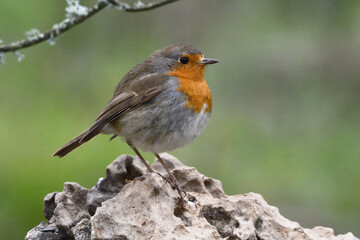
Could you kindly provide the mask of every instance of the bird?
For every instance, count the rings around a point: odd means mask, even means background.
[[[169,176],[167,180],[180,194],[182,205],[184,201],[183,192],[174,176],[160,157],[159,153],[171,151],[189,144],[202,133],[208,122],[212,109],[212,96],[208,85],[204,77],[205,66],[217,63],[216,59],[205,58],[199,50],[187,44],[172,44],[155,51],[142,62],[138,64],[127,73],[116,86],[112,98],[90,127],[79,134],[55,152],[53,156],[63,157],[78,147],[100,134],[109,134],[113,136],[109,140],[120,136],[132,149],[146,167],[149,172],[155,172],[142,156],[138,149],[152,152],[164,168]]]

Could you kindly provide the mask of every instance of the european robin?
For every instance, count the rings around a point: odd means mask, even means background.
[[[183,202],[182,190],[178,185],[175,178],[163,161],[158,153],[173,150],[192,142],[204,129],[208,122],[212,108],[212,97],[207,83],[204,78],[205,65],[218,63],[218,60],[205,58],[201,52],[193,47],[183,44],[174,44],[156,51],[126,74],[116,87],[112,98],[97,118],[94,124],[67,143],[52,155],[62,157],[99,134],[113,134],[110,140],[117,136],[122,137],[133,150],[150,172],[155,172],[139,153],[138,148],[153,153],[168,173],[172,185],[179,193]]]

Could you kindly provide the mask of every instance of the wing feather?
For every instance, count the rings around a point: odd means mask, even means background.
[[[109,103],[103,112],[99,116],[93,125],[89,129],[87,133],[81,138],[80,143],[85,142],[92,138],[93,136],[98,134],[102,127],[118,118],[120,115],[132,110],[144,103],[149,101],[161,92],[162,92],[163,88],[161,85],[156,87],[150,88],[139,93],[138,94],[134,92],[127,94],[126,97],[115,98],[111,101]]]

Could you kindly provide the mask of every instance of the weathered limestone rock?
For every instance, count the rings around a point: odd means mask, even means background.
[[[43,222],[28,232],[26,239],[32,240],[69,239],[81,240],[94,239],[146,240],[191,239],[207,240],[211,239],[274,240],[292,239],[301,240],[360,240],[350,233],[336,236],[331,228],[317,227],[310,229],[303,228],[296,222],[291,221],[281,216],[277,208],[267,204],[261,195],[253,193],[231,196],[227,196],[223,191],[220,181],[202,175],[194,168],[186,166],[169,154],[162,154],[163,159],[176,177],[181,187],[187,192],[184,206],[180,205],[178,193],[161,177],[157,174],[146,173],[146,169],[138,158],[126,155],[122,155],[107,167],[106,178],[101,178],[95,186],[88,190],[75,183],[65,183],[63,192],[56,192],[47,195],[44,200],[44,215],[49,219],[49,223]],[[153,167],[163,175],[166,175],[159,162],[155,161]]]
[[[97,207],[101,206],[102,202],[113,197],[120,192],[125,185],[133,180],[137,177],[144,175],[147,171],[146,167],[142,163],[137,157],[127,155],[123,155],[119,157],[108,166],[106,170],[106,178],[100,178],[98,182],[94,187],[90,189],[86,200],[88,208],[92,216],[95,212]]]

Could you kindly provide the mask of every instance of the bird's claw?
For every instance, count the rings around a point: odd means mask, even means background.
[[[160,176],[168,183],[171,185],[172,189],[177,190],[178,194],[180,195],[181,201],[181,206],[183,206],[184,202],[184,197],[185,195],[186,197],[186,192],[180,188],[180,187],[176,181],[176,180],[173,179],[169,177],[164,177],[162,174],[158,173],[156,173]],[[184,196],[183,195],[184,193]]]
[[[171,179],[169,177],[165,177],[161,174],[157,172],[155,173],[157,174],[161,177],[168,183],[172,186],[173,186]]]

